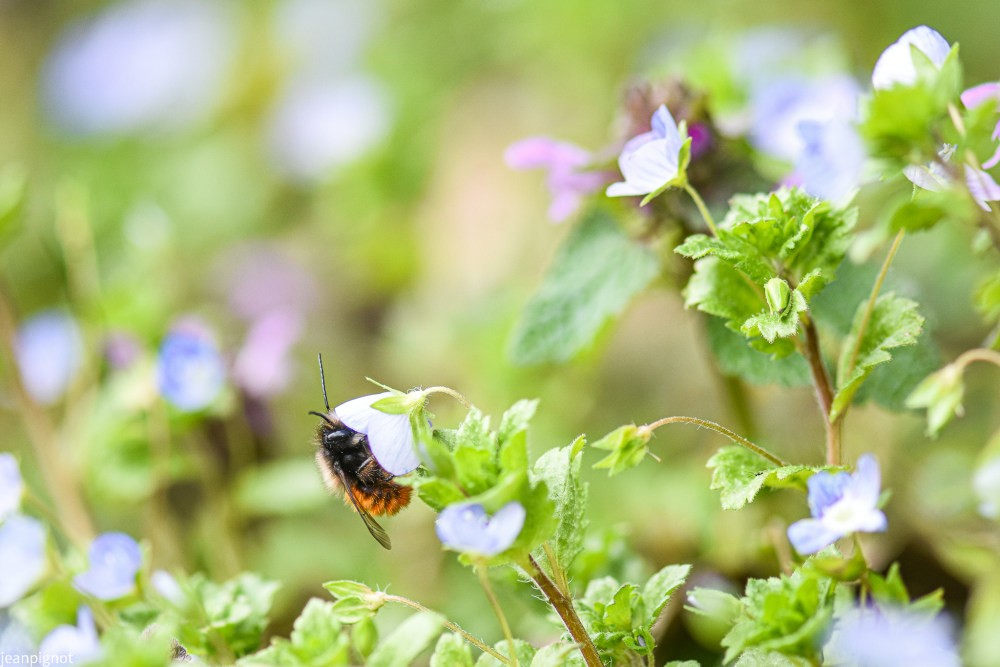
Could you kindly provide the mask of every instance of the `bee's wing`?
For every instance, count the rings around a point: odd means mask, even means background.
[[[342,470],[337,466],[333,466],[348,496],[358,512],[372,536],[387,550],[391,550],[391,540],[386,532],[375,520],[370,513],[363,509],[355,499],[352,488]]]

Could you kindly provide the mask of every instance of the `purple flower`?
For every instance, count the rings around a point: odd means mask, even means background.
[[[196,411],[207,407],[221,392],[225,379],[225,370],[223,361],[212,337],[199,323],[189,320],[175,327],[162,343],[157,360],[157,379],[160,392],[165,399],[180,410],[187,412]]]
[[[108,532],[100,535],[94,539],[88,549],[89,569],[73,577],[74,586],[83,592],[103,600],[114,600],[125,596],[133,591],[136,585],[136,576],[142,565],[142,554],[138,543],[127,534],[116,532]]]
[[[20,505],[24,489],[23,481],[16,458],[11,453],[0,453],[0,522],[17,511]]]
[[[142,345],[136,337],[126,331],[112,331],[106,337],[104,343],[104,355],[111,367],[117,370],[122,370],[126,369],[139,359],[143,351]]]
[[[267,397],[280,392],[287,386],[291,375],[291,368],[289,354],[293,345],[298,341],[303,329],[303,320],[299,313],[290,309],[274,311],[257,319],[250,328],[243,345],[236,357],[233,369],[234,380],[249,394],[256,397]]]
[[[115,4],[93,17],[73,24],[60,39],[43,70],[42,81],[45,110],[53,123],[70,134],[83,136],[169,130],[180,128],[196,120],[218,101],[233,54],[232,18],[226,4],[204,0],[135,0]]]
[[[906,32],[894,43],[885,49],[878,59],[873,69],[872,78],[873,87],[877,90],[889,89],[897,85],[911,86],[917,81],[917,72],[912,57],[911,46],[919,50],[939,69],[949,54],[951,47],[945,39],[936,31],[923,24]]]
[[[824,471],[815,473],[808,479],[808,501],[812,518],[800,520],[790,525],[787,532],[789,540],[800,554],[814,554],[842,537],[855,532],[883,532],[887,526],[887,520],[883,512],[877,508],[880,491],[880,472],[877,460],[871,454],[863,454],[858,460],[855,473],[838,472],[834,474]]]
[[[254,322],[276,310],[292,310],[303,313],[312,308],[317,300],[317,287],[315,281],[301,267],[273,248],[258,244],[247,244],[231,250],[224,259],[222,281],[226,287],[227,303],[236,315],[249,322]]]
[[[991,101],[1000,108],[1000,83],[987,83],[968,89],[961,94],[961,99],[963,103],[967,108],[971,109]],[[990,159],[982,164],[983,168],[987,169],[991,168],[1000,162],[1000,144]],[[1000,121],[998,121],[991,136],[994,141],[1000,139]]]
[[[479,504],[460,504],[450,505],[440,512],[435,525],[437,534],[441,542],[447,547],[458,551],[475,553],[487,556],[494,556],[508,549],[515,541],[523,528],[526,512],[524,507],[518,501],[511,501],[499,509],[492,517],[488,516],[484,507]]]
[[[25,320],[19,328],[15,345],[18,364],[25,388],[35,401],[46,405],[53,404],[63,395],[79,370],[83,357],[83,345],[78,326],[70,314],[60,309],[48,309],[35,314]]]
[[[682,138],[678,127],[666,106],[661,104],[651,119],[651,131],[639,135],[631,139],[625,146],[619,158],[619,167],[626,181],[611,184],[607,189],[607,196],[649,195],[665,188],[675,180],[687,176],[681,172],[680,156],[682,148],[689,139]]]
[[[561,222],[573,214],[580,206],[585,196],[600,189],[609,179],[607,172],[589,171],[583,169],[593,162],[593,156],[582,148],[571,143],[557,141],[547,137],[530,137],[509,145],[504,154],[505,163],[511,168],[520,170],[543,169],[547,170],[547,182],[552,198],[547,217],[553,222]]]
[[[79,606],[76,626],[66,624],[58,626],[43,638],[39,646],[38,653],[50,660],[54,658],[64,660],[68,657],[73,663],[90,661],[100,656],[101,650],[92,611],[86,606]]]
[[[38,581],[47,570],[46,541],[45,527],[36,519],[18,514],[9,517],[0,524],[0,599],[0,608],[7,607],[21,599]]]
[[[372,404],[384,398],[395,396],[390,391],[356,398],[337,406],[334,411],[340,420],[348,427],[367,436],[372,453],[382,468],[394,475],[401,475],[411,472],[421,463],[415,447],[413,435],[408,414],[389,414],[373,408]]]
[[[855,119],[860,89],[854,79],[846,75],[838,74],[815,79],[807,79],[789,76],[768,81],[755,86],[751,93],[752,124],[748,138],[755,148],[769,155],[785,161],[795,161],[801,154],[809,139],[801,134],[801,125],[807,121],[822,124],[834,121],[845,123]]]
[[[853,125],[841,120],[831,120],[824,123],[813,121],[802,121],[798,129],[804,145],[796,163],[796,171],[800,178],[802,187],[813,196],[836,202],[846,202],[860,184],[862,171],[867,155],[861,138]]]
[[[830,639],[824,649],[824,664],[851,665],[858,667],[896,667],[903,664],[909,667],[960,667],[960,662],[947,620],[941,616],[932,617],[898,608],[853,608],[844,613],[837,621]]]

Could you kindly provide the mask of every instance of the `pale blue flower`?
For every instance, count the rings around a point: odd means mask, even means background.
[[[887,520],[883,512],[877,508],[881,485],[879,465],[875,457],[866,453],[858,459],[855,473],[840,472],[833,474],[821,470],[808,479],[808,501],[812,518],[800,520],[790,525],[787,532],[789,540],[800,554],[813,554],[843,537],[855,532],[881,532],[887,529]]]
[[[36,652],[36,644],[30,629],[22,623],[5,609],[0,609],[0,655],[28,655]]]
[[[59,660],[64,661],[68,658],[73,664],[90,662],[102,655],[92,611],[86,606],[79,606],[77,616],[77,625],[73,626],[66,624],[58,626],[45,636],[39,645],[38,652],[44,658],[48,658],[55,665]]]
[[[947,620],[941,616],[932,617],[899,608],[852,608],[837,620],[829,642],[824,648],[825,664],[848,665],[856,667],[960,667],[960,662]]]
[[[504,153],[504,161],[511,168],[520,170],[545,169],[547,173],[547,183],[552,199],[547,215],[552,222],[561,222],[573,214],[581,205],[585,196],[600,189],[610,178],[606,172],[592,171],[586,169],[594,160],[593,156],[586,150],[572,143],[557,141],[548,137],[530,137],[511,144]]]
[[[14,515],[6,519],[0,526],[0,604],[0,608],[7,607],[21,599],[39,580],[48,568],[46,552],[46,534],[44,526],[36,519],[20,515]]]
[[[77,323],[68,312],[58,309],[48,309],[37,313],[26,319],[18,329],[15,347],[18,365],[25,388],[35,401],[45,405],[50,405],[62,397],[79,370],[83,359],[83,343]]]
[[[861,183],[862,172],[867,156],[862,139],[853,124],[836,119],[825,122],[804,121],[799,124],[799,132],[805,144],[796,162],[796,172],[803,188],[813,196],[839,203],[847,203]]]
[[[458,551],[493,556],[507,550],[515,542],[523,527],[526,514],[525,508],[518,501],[511,501],[504,505],[491,518],[481,504],[460,504],[450,505],[439,513],[435,526],[438,537],[445,546]]]
[[[174,328],[161,344],[157,360],[157,378],[159,390],[165,399],[180,410],[187,412],[200,410],[211,404],[222,390],[226,374],[224,364],[217,346],[208,332],[195,322],[187,322]]]
[[[961,95],[961,99],[965,107],[971,109],[985,103],[992,102],[1000,111],[1000,83],[992,82],[979,85],[964,91]],[[981,165],[985,169],[990,169],[1000,162],[1000,144],[991,157]],[[1000,138],[1000,120],[994,127],[991,137],[995,142]]]
[[[94,539],[88,549],[89,569],[75,576],[73,582],[77,589],[103,600],[115,600],[131,593],[136,588],[136,576],[142,565],[142,552],[137,542],[127,534],[116,532],[108,532],[100,535]]]
[[[916,82],[917,74],[912,57],[911,46],[917,48],[939,69],[952,49],[949,43],[936,31],[925,25],[921,25],[906,32],[894,43],[885,49],[876,62],[872,75],[872,85],[877,90],[887,89],[897,85],[911,86]]]
[[[373,408],[372,404],[384,398],[395,396],[390,392],[376,394],[356,398],[337,406],[334,411],[340,420],[351,429],[367,436],[372,453],[380,466],[393,475],[403,475],[417,468],[421,462],[416,450],[412,431],[408,414],[389,414]]]
[[[133,0],[113,4],[95,15],[73,23],[60,38],[42,71],[42,96],[47,117],[63,131],[83,136],[179,129],[201,118],[219,101],[234,54],[233,18],[228,4],[207,0]]]
[[[651,194],[662,188],[679,175],[680,165],[680,152],[685,142],[674,119],[665,105],[661,105],[654,114],[651,120],[651,131],[639,135],[631,139],[625,146],[619,158],[619,167],[626,181],[611,184],[606,190],[607,196],[626,196]]]
[[[5,452],[0,454],[0,522],[10,515],[17,511],[20,505],[24,489],[23,481],[17,460],[12,454]]]

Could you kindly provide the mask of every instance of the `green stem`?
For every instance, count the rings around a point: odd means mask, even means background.
[[[983,348],[976,348],[965,352],[958,357],[952,364],[958,372],[963,372],[966,366],[975,361],[981,361],[988,362],[1000,367],[1000,352]]]
[[[475,564],[476,573],[496,616],[498,620],[507,643],[508,650],[510,655],[510,664],[514,667],[519,667],[515,642],[509,624],[494,592],[488,576],[488,567],[481,561]]]
[[[560,566],[554,551],[548,542],[544,542],[542,546],[557,586],[562,594],[568,597],[571,595],[566,574]]]
[[[684,183],[684,189],[693,200],[701,215],[714,236],[718,236],[718,230],[714,221],[699,193],[688,183]]]
[[[444,619],[444,626],[484,652],[489,654],[504,664],[512,664],[509,659],[487,645],[481,640],[473,636],[454,623]],[[431,613],[435,613],[419,603],[404,597],[388,594],[384,594],[384,600],[394,602],[408,606],[416,610]]]
[[[558,588],[540,568],[534,558],[529,555],[526,561],[521,563],[521,567],[535,582],[546,598],[558,614],[581,652],[588,667],[604,667],[597,650],[573,606],[571,598],[562,594]]]
[[[463,395],[455,390],[444,386],[434,386],[422,391],[423,394],[428,395],[435,393],[442,393],[451,396],[460,402],[467,408],[471,408],[472,406],[471,402]]]
[[[691,423],[717,432],[727,437],[737,444],[753,452],[780,467],[785,467],[789,464],[771,452],[728,429],[714,422],[693,417],[679,416],[672,416],[663,418],[643,427],[650,430],[654,430],[664,425],[672,423]]]

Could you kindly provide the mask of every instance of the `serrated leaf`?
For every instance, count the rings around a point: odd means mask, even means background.
[[[604,627],[611,631],[630,632],[632,628],[632,612],[633,604],[639,597],[638,587],[633,584],[627,583],[619,587],[612,598],[611,602],[604,609]]]
[[[761,312],[747,319],[741,326],[742,333],[748,337],[761,335],[768,343],[772,343],[778,338],[788,338],[796,336],[799,330],[799,313],[806,311],[808,307],[805,299],[797,289],[791,292],[789,302],[785,310],[778,312]]]
[[[585,216],[572,231],[557,254],[541,285],[526,306],[515,328],[509,350],[510,357],[515,363],[524,365],[566,361],[591,343],[608,320],[622,312],[630,299],[649,284],[659,271],[659,262],[651,250],[627,237],[611,217],[605,211],[593,210]]]
[[[518,658],[518,663],[522,665],[530,665],[535,654],[535,649],[531,644],[519,639],[514,639],[515,650]],[[483,653],[475,663],[475,667],[506,667],[506,665],[487,653]],[[494,646],[498,653],[506,657],[510,657],[510,652],[508,648],[506,640],[502,640]]]
[[[925,319],[917,313],[918,306],[915,302],[889,293],[878,298],[873,309],[860,345],[856,343],[867,306],[867,301],[859,305],[850,334],[843,342],[837,377],[837,390],[831,410],[830,421],[835,420],[852,399],[855,392],[876,366],[890,361],[892,357],[888,350],[903,346],[916,344]]]
[[[406,667],[440,634],[445,619],[438,614],[424,611],[413,615],[397,626],[378,646],[369,657],[367,663],[368,667]]]
[[[742,654],[733,667],[801,667],[801,661],[797,661],[782,653],[774,651],[770,651],[759,649],[749,649]]]
[[[766,353],[753,348],[743,336],[729,329],[717,318],[707,318],[705,325],[708,344],[719,365],[720,369],[725,375],[739,377],[749,382],[760,385],[776,383],[784,387],[806,386],[812,383],[808,364],[801,355],[793,355],[780,359],[775,359]]]
[[[792,487],[806,490],[806,481],[818,468],[796,465],[779,467],[745,448],[737,446],[727,446],[720,449],[707,463],[707,467],[713,468],[713,477],[710,489],[721,489],[721,502],[723,509],[733,510],[741,508],[753,500],[763,487],[778,488]]]
[[[421,499],[433,509],[438,512],[448,505],[462,501],[466,497],[462,490],[454,482],[437,477],[417,478],[412,485],[417,492]]]
[[[315,598],[311,598],[295,622],[289,639],[296,655],[307,665],[318,667],[346,662],[347,652],[347,638],[341,634],[341,625],[333,608],[335,604]]]
[[[517,402],[502,415],[497,434],[498,443],[502,446],[506,442],[516,435],[527,430],[531,419],[536,411],[538,404],[538,399],[522,399]]]
[[[684,583],[691,569],[690,565],[684,564],[680,565],[670,565],[663,568],[649,579],[643,589],[642,596],[648,610],[644,626],[647,630],[652,627],[662,610],[669,601],[671,594]]]
[[[597,449],[610,450],[610,454],[592,466],[596,469],[605,468],[609,470],[609,477],[636,466],[641,463],[648,451],[648,444],[652,436],[652,430],[632,424],[619,427],[596,442],[591,446]]]
[[[469,646],[461,636],[453,632],[443,634],[439,639],[430,660],[430,667],[473,667],[473,662]]]
[[[557,521],[555,531],[549,542],[563,571],[568,571],[573,561],[582,549],[583,538],[589,523],[586,517],[588,486],[580,477],[582,458],[574,444],[547,451],[536,461],[533,467],[534,477],[543,480],[547,485],[549,496],[555,507],[554,515]]]
[[[584,667],[585,662],[576,644],[554,643],[538,649],[530,663],[530,667]]]

